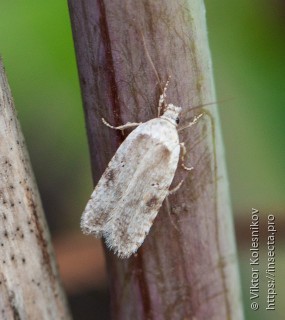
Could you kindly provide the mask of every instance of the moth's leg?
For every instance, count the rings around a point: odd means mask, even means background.
[[[193,170],[193,167],[189,167],[185,166],[184,162],[185,158],[184,160],[187,151],[185,146],[183,142],[181,144],[180,142],[181,153],[182,151],[181,158],[182,166],[185,170],[189,171]],[[168,195],[170,195],[174,193],[179,190],[179,189],[183,183],[184,181],[185,180],[181,180],[177,186],[172,189],[168,191]]]
[[[141,123],[142,125],[142,122],[138,123],[133,123],[127,122],[126,124],[116,127],[115,127],[111,125],[103,118],[102,117],[102,122],[107,126],[113,129],[120,130],[124,130],[128,128],[139,126]]]
[[[203,113],[200,114],[194,117],[192,121],[187,125],[178,129],[178,131],[181,131],[185,129],[190,127],[198,122],[198,120],[205,114]]]
[[[181,144],[180,142],[181,153],[182,151],[181,158],[182,166],[185,170],[189,171],[193,170],[193,167],[189,167],[185,166],[184,162],[185,160],[185,156],[187,151],[185,146],[183,142]]]
[[[185,180],[181,180],[177,186],[172,189],[168,191],[168,195],[170,195],[174,193],[179,190],[179,189],[183,183],[184,181]]]
[[[159,118],[161,114],[161,110],[167,106],[166,99],[166,92],[170,79],[170,75],[164,87],[163,92],[160,96],[159,100],[158,111],[158,116]]]

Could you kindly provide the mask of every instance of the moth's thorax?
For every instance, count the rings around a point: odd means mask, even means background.
[[[176,127],[179,121],[179,117],[178,119],[179,114],[181,111],[181,107],[178,107],[172,104],[168,104],[163,115],[162,114],[161,118],[167,120],[171,123]]]

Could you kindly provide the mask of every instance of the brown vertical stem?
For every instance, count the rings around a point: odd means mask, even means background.
[[[203,2],[194,0],[185,1],[151,0],[134,1],[128,0],[117,1],[97,0],[69,0],[69,5],[88,132],[94,181],[95,185],[124,137],[121,133],[111,130],[102,124],[101,116],[116,126],[129,121],[146,121],[156,116],[159,95],[168,75],[172,76],[167,96],[168,101],[183,107],[182,126],[189,122],[194,113],[189,107],[215,101],[211,62],[208,46]],[[183,177],[185,182],[179,191],[165,201],[146,240],[137,255],[127,260],[121,260],[106,250],[109,271],[113,319],[243,319],[230,204],[217,109],[212,107],[205,111],[205,117],[196,126],[181,132],[181,141],[185,141],[188,151],[187,162],[196,168],[188,176],[179,166],[174,185]]]

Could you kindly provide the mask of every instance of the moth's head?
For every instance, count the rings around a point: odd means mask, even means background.
[[[178,107],[172,104],[168,104],[165,110],[163,115],[160,117],[166,119],[176,126],[179,124],[179,114],[181,111],[181,107]]]

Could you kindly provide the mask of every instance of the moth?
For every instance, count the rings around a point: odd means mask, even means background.
[[[84,234],[91,234],[97,237],[104,237],[107,246],[111,249],[121,258],[127,258],[134,254],[142,244],[151,227],[156,216],[165,198],[170,194],[178,190],[183,180],[173,190],[169,190],[175,174],[181,153],[182,167],[189,172],[192,168],[184,166],[184,158],[186,151],[184,144],[179,142],[177,126],[179,122],[179,115],[181,108],[165,102],[168,80],[159,100],[158,117],[143,123],[129,123],[115,128],[102,119],[103,123],[113,129],[123,130],[132,127],[137,127],[127,137],[117,150],[95,188],[81,218],[81,228]],[[194,117],[192,122],[182,129],[192,126],[202,115]]]

